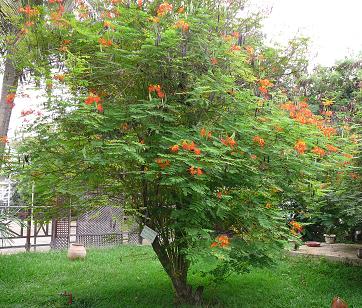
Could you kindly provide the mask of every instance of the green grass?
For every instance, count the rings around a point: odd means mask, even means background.
[[[150,247],[123,246],[118,248],[103,250],[89,250],[87,260],[71,262],[66,259],[66,252],[35,253],[0,256],[0,307],[67,307],[65,298],[58,294],[63,291],[71,291],[74,295],[74,307],[173,307],[173,293],[171,285]],[[207,307],[279,307],[283,308],[312,307],[320,308],[329,307],[333,297],[338,295],[346,300],[350,307],[362,307],[362,268],[335,263],[298,258],[286,258],[279,261],[275,267],[267,269],[257,269],[248,274],[232,276],[222,283],[218,284],[206,282],[205,299],[210,303]],[[201,278],[193,278],[192,282],[197,285],[202,283]]]

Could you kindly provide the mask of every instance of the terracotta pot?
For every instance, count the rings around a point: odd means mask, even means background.
[[[86,256],[86,250],[83,244],[78,243],[74,243],[72,244],[71,244],[68,250],[68,259],[73,260],[80,259],[84,259]]]
[[[357,257],[362,259],[362,248],[361,248],[357,250]]]
[[[328,235],[330,234],[324,234],[325,239],[325,243],[330,244],[334,244],[336,241],[336,235],[332,234]]]
[[[348,308],[348,304],[340,298],[339,297],[335,297],[332,302],[331,308]]]

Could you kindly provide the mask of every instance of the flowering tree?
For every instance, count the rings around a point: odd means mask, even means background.
[[[326,125],[322,118],[314,116],[306,102],[288,102],[282,91],[274,90],[273,79],[255,77],[251,61],[255,49],[242,39],[243,35],[239,30],[244,21],[236,18],[243,1],[217,1],[185,1],[124,3],[114,0],[101,2],[96,13],[81,1],[73,15],[64,15],[60,1],[49,1],[49,7],[42,8],[44,16],[25,33],[24,46],[17,55],[19,65],[32,67],[36,78],[42,78],[53,86],[46,112],[31,128],[36,135],[23,141],[18,150],[30,155],[32,163],[21,170],[21,180],[35,180],[38,199],[48,203],[57,193],[70,196],[75,204],[84,202],[84,194],[97,190],[96,202],[107,202],[116,196],[125,196],[125,209],[137,217],[141,223],[155,230],[159,234],[151,245],[173,284],[178,302],[195,303],[201,300],[202,286],[193,291],[187,279],[190,266],[196,265],[205,272],[220,278],[232,272],[248,271],[252,265],[261,266],[268,264],[290,236],[301,232],[301,225],[294,221],[288,223],[279,204],[297,194],[313,205],[312,187],[316,187],[327,169],[337,162],[343,163],[347,158],[338,154],[335,143],[344,148],[344,140],[334,136],[335,128]],[[65,86],[68,92],[59,96],[59,89]]]

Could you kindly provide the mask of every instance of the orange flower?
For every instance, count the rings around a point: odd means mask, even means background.
[[[272,84],[268,79],[262,79],[258,81],[260,82],[259,83],[261,87],[267,88],[273,86],[273,82]]]
[[[99,112],[103,112],[104,111],[103,107],[101,103],[97,104],[97,109]]]
[[[183,20],[179,20],[178,22],[177,20],[176,26],[175,24],[176,28],[181,28],[183,32],[187,32],[189,29],[189,24]]]
[[[217,192],[217,197],[218,199],[222,199],[222,192],[218,191],[220,192]]]
[[[200,131],[200,135],[201,137],[205,137],[207,133],[205,128],[202,128]]]
[[[209,140],[212,136],[212,132],[208,132],[207,136]]]
[[[158,17],[152,17],[148,19],[154,23],[159,23],[160,22],[160,18]]]
[[[230,49],[232,51],[240,51],[241,49],[242,48],[238,45],[233,44]]]
[[[336,147],[332,145],[327,144],[329,145],[326,146],[328,151],[333,152],[338,152],[339,149]]]
[[[346,153],[344,153],[343,156],[349,159],[352,159],[354,157],[350,154]]]
[[[6,104],[10,105],[11,109],[12,108],[15,106],[14,102],[16,95],[16,93],[9,93],[8,95],[7,93],[6,100]]]
[[[299,108],[309,108],[309,105],[304,101],[303,101],[299,103]]]
[[[176,11],[180,14],[184,13],[185,9],[184,7],[181,7]]]
[[[190,150],[190,146],[185,140],[182,145],[183,150]]]
[[[213,248],[218,246],[222,248],[229,246],[230,242],[229,237],[226,235],[219,235],[211,245],[210,247]]]
[[[217,65],[218,64],[218,60],[214,57],[212,59],[211,57],[211,61],[210,59],[212,65]]]
[[[57,74],[53,76],[53,79],[57,80],[61,82],[63,82],[65,79],[65,75],[63,74]]]
[[[191,175],[197,175],[199,176],[203,174],[203,173],[202,169],[198,167],[199,168],[196,168],[192,166],[188,169]]]
[[[194,151],[196,147],[195,143],[193,141],[190,145],[189,143],[189,149],[190,151]]]
[[[98,39],[99,44],[105,47],[109,47],[113,45],[112,41],[108,39],[102,37]]]
[[[165,2],[159,5],[161,6],[158,7],[157,14],[159,16],[163,16],[169,12],[171,12],[173,8],[173,5],[168,3],[169,2]]]
[[[325,114],[327,117],[331,117],[333,114],[333,112],[331,111],[326,111]]]
[[[322,132],[323,132],[326,137],[331,137],[331,136],[336,134],[336,132],[337,132],[335,128],[331,127],[321,127]]]
[[[139,8],[141,9],[143,5],[143,0],[138,0],[137,3]]]
[[[321,156],[321,157],[325,155],[325,150],[324,150],[321,148],[317,146],[313,148],[312,151],[314,154]]]
[[[352,172],[349,174],[351,178],[355,180],[359,178],[359,175],[356,173]]]
[[[232,148],[234,148],[235,144],[236,146],[236,141],[232,138],[228,136],[227,137],[226,139],[221,138],[221,140],[220,140],[224,145],[229,146]]]
[[[272,204],[271,203],[267,203],[265,207],[265,208],[270,209],[272,208]]]
[[[274,128],[277,132],[283,132],[284,130],[281,126],[277,125],[275,125]]]
[[[253,139],[254,142],[259,144],[261,146],[259,147],[264,147],[265,143],[264,139],[259,136],[255,136]]]
[[[7,136],[0,136],[0,142],[4,144],[8,143],[8,139]]]
[[[254,48],[248,45],[249,46],[245,46],[245,48],[246,52],[250,55],[254,54]]]
[[[150,85],[148,88],[149,93],[151,93],[156,92],[158,97],[162,99],[165,97],[165,93],[161,90],[161,86],[159,85]]]
[[[264,94],[268,94],[268,89],[264,87],[260,86],[258,88],[260,92]]]
[[[174,145],[170,147],[170,151],[174,153],[177,153],[179,150],[179,146],[178,145]]]
[[[235,38],[239,38],[240,37],[240,33],[238,31],[234,31],[232,34],[233,37]]]
[[[327,100],[322,103],[324,106],[329,106],[333,105],[333,101],[329,100]]]
[[[295,235],[302,232],[303,230],[303,228],[300,223],[297,222],[293,220],[289,223],[291,227],[291,232]]]
[[[300,154],[304,154],[304,153],[307,149],[306,143],[304,141],[300,140],[295,144],[294,149]]]
[[[195,155],[201,155],[201,150],[197,148],[196,147],[194,151]]]
[[[256,160],[257,158],[258,157],[254,154],[252,154],[250,155],[251,159]]]
[[[86,99],[85,102],[85,104],[90,105],[94,103],[99,104],[101,100],[101,98],[97,95],[93,93],[90,93]]]
[[[157,160],[156,158],[156,162],[162,170],[163,169],[164,169],[170,166],[170,162],[169,160],[165,160],[158,158]]]
[[[40,13],[37,8],[32,9],[29,4],[28,6],[27,4],[27,6],[19,8],[19,12],[29,16],[35,16],[40,14]]]

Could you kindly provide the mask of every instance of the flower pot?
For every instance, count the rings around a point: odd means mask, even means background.
[[[325,239],[325,243],[330,244],[334,244],[336,241],[336,235],[332,234],[324,234]]]
[[[362,259],[362,248],[359,248],[357,251],[357,257],[361,259]]]
[[[339,297],[335,297],[332,302],[331,308],[348,308],[348,307],[347,303],[340,298]]]
[[[71,244],[68,250],[68,259],[73,260],[80,259],[84,259],[86,256],[86,250],[83,244],[78,243],[74,243],[72,244]]]

